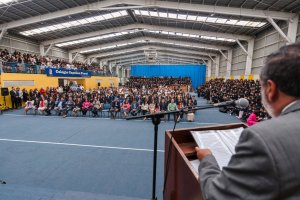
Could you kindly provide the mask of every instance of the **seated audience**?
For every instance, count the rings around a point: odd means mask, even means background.
[[[45,73],[45,69],[50,68],[59,68],[79,70],[90,71],[95,74],[100,73],[104,75],[104,70],[95,65],[90,64],[90,65],[83,63],[73,61],[75,62],[70,63],[62,59],[55,58],[51,58],[47,56],[42,56],[34,54],[23,53],[16,51],[11,53],[6,49],[0,49],[0,59],[4,61],[3,63],[2,70],[5,73]],[[106,72],[108,75],[110,74]]]
[[[39,103],[38,110],[39,114],[44,114],[44,112],[47,108],[47,102],[48,104],[47,99],[46,100],[42,94],[39,101]]]
[[[62,97],[57,100],[57,101],[54,109],[59,116],[60,116],[63,111],[64,110],[66,101],[65,101],[64,97]]]
[[[25,104],[24,112],[26,115],[28,111],[31,110],[35,110],[35,108],[36,108],[34,104],[34,100],[30,101],[27,101]]]
[[[102,107],[102,105],[99,100],[99,99],[95,97],[92,104],[92,111],[93,117],[98,117],[99,115],[98,116],[98,111],[101,111]]]
[[[76,98],[73,110],[72,111],[73,116],[77,117],[78,116],[78,112],[80,112],[82,107],[82,102],[80,97]]]
[[[217,103],[225,101],[234,100],[241,98],[246,98],[249,102],[249,107],[243,110],[230,106],[220,109],[220,111],[226,112],[232,115],[236,115],[244,121],[248,118],[253,111],[253,107],[259,110],[258,114],[261,119],[267,119],[269,116],[263,107],[261,103],[261,90],[260,86],[259,81],[249,80],[233,80],[217,79],[213,79],[206,82],[200,89],[201,95],[211,103]]]
[[[55,105],[55,101],[53,97],[50,97],[47,105],[47,108],[45,109],[46,115],[47,116],[51,115],[51,111],[54,109]]]
[[[93,117],[98,117],[98,112],[107,109],[111,114],[111,118],[115,120],[117,112],[123,111],[121,116],[126,117],[129,115],[135,116],[139,114],[144,115],[149,112],[152,113],[165,112],[173,109],[171,105],[176,105],[175,109],[187,107],[188,102],[196,100],[188,92],[184,92],[182,88],[168,84],[174,82],[175,78],[165,78],[158,81],[161,85],[150,84],[151,88],[148,84],[144,89],[139,87],[126,87],[122,86],[118,88],[90,88],[79,90],[73,90],[69,85],[56,87],[50,87],[30,89],[28,93],[28,99],[33,100],[37,99],[39,104],[42,96],[48,101],[48,105],[44,106],[36,105],[36,108],[41,107],[46,107],[44,110],[46,115],[50,115],[52,110],[55,110],[57,115],[67,116],[68,112],[72,111],[73,116],[78,116],[81,112],[84,117],[88,111],[91,111]],[[153,82],[152,77],[148,80],[143,78],[143,82]],[[27,103],[26,110],[31,107],[30,103]],[[154,82],[158,80],[157,78],[153,78]],[[15,95],[15,90],[11,92]],[[167,108],[170,103],[170,109]],[[164,79],[165,83],[161,81]]]
[[[177,111],[178,109],[177,105],[176,104],[174,98],[172,98],[170,103],[169,103],[167,108],[169,112],[170,111]],[[178,120],[177,119],[176,114],[172,115],[174,116],[174,121]],[[168,120],[170,120],[170,115],[168,115]]]
[[[139,103],[134,99],[131,105],[131,111],[130,112],[132,116],[135,116],[139,113],[140,109]]]
[[[131,107],[131,106],[128,100],[126,99],[122,104],[122,112],[124,117],[127,117],[130,111]]]
[[[85,97],[84,102],[82,104],[82,108],[81,109],[83,116],[86,116],[87,111],[89,110],[91,106],[91,102],[89,101],[87,97]]]
[[[65,106],[63,110],[63,117],[65,118],[67,116],[68,112],[72,111],[74,107],[75,104],[71,96],[68,97],[70,98],[66,101]]]
[[[117,112],[120,112],[121,105],[119,100],[118,98],[114,98],[116,99],[112,101],[110,111],[112,120],[113,119],[117,118],[116,117]]]
[[[144,100],[141,105],[141,111],[142,115],[148,114],[147,113],[149,109],[149,106],[146,100]],[[144,120],[146,119],[145,117]]]

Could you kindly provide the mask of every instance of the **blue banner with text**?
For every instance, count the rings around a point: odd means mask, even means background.
[[[90,71],[78,70],[64,69],[50,68],[46,68],[45,70],[45,74],[49,75],[47,76],[65,77],[89,77],[91,76],[91,72]]]

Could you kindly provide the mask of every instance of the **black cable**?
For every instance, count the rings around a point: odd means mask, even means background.
[[[180,112],[179,113],[179,114],[176,120],[175,121],[174,126],[173,128],[171,137],[168,145],[169,145],[167,157],[166,166],[166,170],[164,180],[163,190],[163,194],[164,196],[166,186],[166,182],[168,177],[169,167],[170,163],[169,160],[171,159],[169,159],[171,156],[171,145],[173,137],[173,134],[175,129],[180,116]],[[181,110],[182,113],[184,111],[182,110]],[[174,116],[175,118],[175,113]]]

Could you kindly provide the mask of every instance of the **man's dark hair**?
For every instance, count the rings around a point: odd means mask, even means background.
[[[265,65],[262,69],[260,76],[260,79],[263,85],[267,83],[268,80],[272,80],[276,84],[280,91],[281,91],[287,95],[295,97],[300,97],[300,43],[296,43],[294,44],[288,45],[281,48],[267,57]]]

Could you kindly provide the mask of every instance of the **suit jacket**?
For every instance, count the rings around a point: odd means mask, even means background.
[[[227,167],[220,171],[219,167],[213,155],[205,157],[201,162],[199,168],[200,185],[203,193],[203,198],[208,200],[233,200],[237,199],[248,200],[268,200],[285,199],[289,200],[300,199],[300,150],[299,146],[300,142],[300,100],[299,100],[282,112],[280,116],[267,121],[256,124],[244,130],[235,149],[236,153],[232,157]]]
[[[50,110],[54,109],[55,105],[55,101],[49,101],[48,106],[47,104],[47,109],[51,109]]]
[[[13,90],[11,90],[10,93],[11,99],[15,99],[16,97],[16,92]]]

